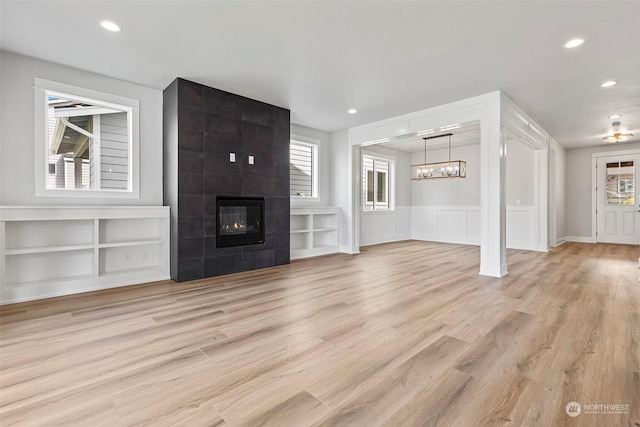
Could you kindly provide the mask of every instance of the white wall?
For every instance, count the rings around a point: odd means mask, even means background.
[[[332,206],[332,193],[331,189],[332,181],[331,164],[330,133],[291,123],[291,137],[293,140],[297,136],[311,139],[319,142],[319,169],[318,173],[319,181],[319,194],[318,198],[305,198],[291,197],[291,207],[323,207]]]
[[[411,198],[413,206],[480,206],[480,146],[478,137],[478,144],[453,148],[452,160],[462,160],[467,162],[467,179],[438,179],[419,181],[411,181]],[[427,158],[428,163],[448,161],[448,149],[438,150],[428,151]],[[422,164],[424,160],[424,153],[415,153],[412,157],[412,164]]]
[[[578,149],[566,150],[566,234],[569,240],[591,240],[592,236],[592,154],[595,153],[636,149],[640,149],[640,143],[629,143]]]
[[[162,91],[52,63],[7,52],[0,52],[0,90],[2,94],[0,102],[0,139],[0,205],[163,205],[162,147]],[[140,100],[140,199],[118,198],[93,198],[35,197],[34,164],[35,143],[34,138],[34,77]]]
[[[533,164],[534,162],[533,149],[519,140],[514,138],[507,138],[506,201],[507,207],[512,206],[533,206],[534,202],[534,179]]]

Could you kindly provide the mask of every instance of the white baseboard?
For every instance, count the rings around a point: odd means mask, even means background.
[[[533,252],[534,248],[531,241],[525,240],[507,240],[506,247],[508,249],[527,250],[531,250]]]
[[[355,249],[348,245],[340,245],[339,248],[339,252],[341,253],[355,255],[353,254],[358,254],[360,253],[358,249]]]
[[[362,238],[360,241],[360,247],[366,246],[387,243],[402,241],[408,240],[412,239],[410,234],[397,234],[395,235],[381,236],[377,236],[370,238]]]
[[[441,243],[445,243],[460,244],[467,245],[480,246],[479,238],[466,238],[458,236],[446,236],[438,235],[440,236],[418,235],[415,234],[411,236],[412,241],[413,240],[428,241]]]
[[[568,239],[567,235],[556,240],[556,247],[560,246],[568,241]]]
[[[567,236],[565,240],[571,242],[584,243],[595,243],[592,237],[574,236]]]

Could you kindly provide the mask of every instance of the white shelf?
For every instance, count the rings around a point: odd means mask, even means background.
[[[6,249],[5,255],[9,256],[16,255],[32,254],[41,253],[56,252],[73,251],[89,249],[93,249],[95,245],[91,244],[92,245],[80,245],[60,246],[40,247],[21,249]]]
[[[291,251],[290,255],[291,259],[297,259],[336,253],[339,251],[339,218],[340,210],[337,208],[293,208],[291,211]]]
[[[151,239],[149,240],[127,241],[107,243],[101,243],[97,246],[100,248],[126,247],[131,246],[138,246],[154,244],[161,244],[165,241],[161,239]]]
[[[149,207],[76,207],[52,206],[44,207],[0,206],[0,304],[32,300],[146,282],[169,279],[169,207]]]
[[[291,235],[292,234],[305,233],[309,233],[315,230],[309,229],[300,229],[298,230],[290,230]]]
[[[5,286],[9,288],[22,288],[35,287],[48,286],[56,282],[60,281],[64,281],[89,280],[94,278],[94,274],[82,274],[84,275],[67,276],[63,278],[32,281],[15,283],[8,282]]]
[[[138,273],[143,272],[158,271],[162,270],[162,266],[154,266],[156,267],[138,268],[123,269],[115,272],[108,272],[100,273],[100,277],[119,276],[117,275],[125,274]]]

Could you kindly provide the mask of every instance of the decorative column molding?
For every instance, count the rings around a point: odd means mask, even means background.
[[[499,104],[481,120],[481,207],[480,211],[481,225],[481,246],[480,275],[495,277],[502,277],[508,274],[506,256],[506,135],[501,131],[500,118]]]

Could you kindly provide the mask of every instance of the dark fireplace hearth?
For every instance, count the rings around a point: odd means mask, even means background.
[[[218,196],[216,203],[217,233],[216,243],[218,247],[242,246],[244,245],[261,244],[265,242],[265,199],[256,197],[234,197]]]

